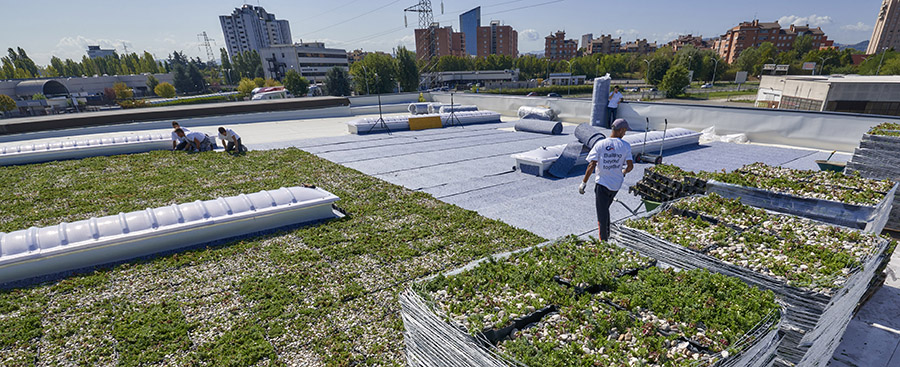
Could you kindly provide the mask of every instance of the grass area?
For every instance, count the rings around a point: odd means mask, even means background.
[[[3,365],[302,365],[404,365],[405,361],[397,293],[414,279],[494,253],[538,244],[544,240],[528,232],[439,201],[429,195],[393,185],[295,149],[251,152],[239,158],[214,152],[186,155],[167,151],[0,168],[0,231],[4,232],[74,220],[306,183],[317,185],[340,197],[339,206],[350,214],[346,218],[186,252],[129,263],[27,288],[0,292],[0,353]]]
[[[676,98],[708,99],[727,98],[731,97],[740,96],[749,96],[758,94],[756,89],[746,89],[748,90],[734,91],[719,91],[707,92],[689,93],[684,96],[678,97]]]

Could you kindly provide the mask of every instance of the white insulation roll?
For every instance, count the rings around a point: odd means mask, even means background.
[[[430,103],[425,102],[423,103],[411,103],[408,108],[410,114],[414,115],[427,114]]]
[[[452,122],[449,114],[430,114],[417,117],[440,116],[443,126],[449,126],[458,124],[462,125],[501,122],[500,114],[492,111],[465,111],[452,114],[454,118]],[[387,131],[377,117],[368,117],[347,122],[348,131],[353,134],[362,134],[383,132]],[[409,129],[409,122],[410,116],[389,116],[383,118],[385,126],[392,131],[400,131]]]
[[[290,187],[204,201],[198,201],[78,221],[40,228],[34,227],[9,233],[0,233],[0,284],[12,282],[115,262],[272,229],[294,224],[333,218],[339,215],[331,206],[339,198],[323,189],[302,187]]]
[[[457,104],[445,104],[447,105],[437,102],[433,102],[428,105],[428,113],[431,114],[435,114],[440,113],[442,106],[460,106]]]
[[[139,153],[156,150],[172,149],[170,134],[154,133],[156,134],[130,135],[111,138],[57,141],[57,142],[0,147],[0,165],[10,165],[29,164],[59,160],[78,159],[89,157],[100,156]]]
[[[547,120],[549,121],[556,120],[557,116],[556,112],[550,108],[545,106],[520,106],[517,112],[518,117],[521,119],[528,119]]]
[[[440,114],[447,114],[453,112],[467,112],[478,111],[478,107],[474,105],[443,105],[440,109]]]

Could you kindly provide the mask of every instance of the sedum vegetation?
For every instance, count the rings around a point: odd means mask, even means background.
[[[291,365],[405,365],[397,292],[411,280],[497,252],[534,245],[544,240],[534,235],[437,200],[427,194],[407,190],[294,149],[251,152],[240,158],[211,152],[185,156],[166,151],[0,168],[0,231],[5,232],[86,218],[300,184],[316,184],[340,197],[339,206],[348,213],[347,217],[315,225],[295,228],[127,263],[24,288],[0,291],[0,365],[206,365],[210,366]]]

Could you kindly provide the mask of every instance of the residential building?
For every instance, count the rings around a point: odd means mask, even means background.
[[[632,53],[647,54],[655,52],[657,48],[657,43],[650,43],[645,39],[638,39],[633,42],[628,42],[620,47],[620,53]]]
[[[759,47],[762,43],[769,42],[773,44],[778,51],[788,51],[793,48],[794,40],[798,37],[806,35],[812,37],[814,49],[833,48],[833,40],[829,40],[820,27],[810,28],[808,24],[804,26],[791,25],[788,29],[783,29],[777,21],[769,23],[754,20],[750,22],[743,22],[729,30],[714,41],[714,50],[728,63],[733,63],[739,56],[742,51],[750,47]]]
[[[112,56],[116,53],[114,49],[101,49],[99,45],[95,46],[88,46],[87,53],[88,57],[92,59],[105,57]]]
[[[460,32],[454,32],[450,26],[444,27],[440,27],[439,23],[433,23],[428,29],[415,29],[416,47],[416,51],[417,59],[424,60],[429,60],[433,57],[439,57],[448,55],[459,56],[466,56],[466,38],[464,33]]]
[[[545,37],[545,58],[552,60],[567,60],[576,57],[578,45],[578,41],[573,39],[565,39],[565,31],[558,31],[554,34],[551,34]]]
[[[672,47],[673,51],[677,52],[685,46],[690,45],[697,49],[710,49],[711,45],[705,40],[700,36],[694,36],[691,34],[686,35],[679,35],[676,39],[672,41],[667,44],[668,46]]]
[[[858,75],[808,76],[789,75],[785,76],[777,76],[763,75],[761,79],[756,102],[758,107],[808,111],[825,111],[900,116],[900,76],[862,76]]]
[[[323,82],[327,71],[337,66],[349,72],[349,64],[347,52],[343,49],[328,48],[321,42],[275,45],[260,49],[260,55],[263,61],[265,77],[278,80],[282,79],[288,70],[295,70],[311,82],[316,83]]]
[[[651,53],[656,51],[657,47],[656,43],[650,43],[645,39],[639,39],[632,42],[627,42],[623,44],[621,38],[612,38],[612,35],[601,35],[601,37],[594,39],[590,39],[584,46],[586,55],[597,54],[603,54],[607,55],[623,53]],[[587,37],[584,35],[583,40]]]
[[[347,57],[350,65],[365,58],[367,55],[371,53],[383,55],[388,55],[390,54],[380,51],[376,51],[372,52],[364,51],[361,49],[357,49],[347,53]]]
[[[489,26],[478,27],[476,42],[477,48],[477,56],[482,57],[493,54],[500,55],[506,55],[514,58],[518,56],[518,52],[517,43],[518,39],[517,32],[511,26],[505,25],[501,25],[501,22],[497,20],[492,20]]]
[[[481,8],[480,6],[463,13],[459,16],[460,32],[465,35],[465,39],[472,40],[476,40],[479,27],[481,27]],[[478,55],[478,46],[476,42],[468,42],[465,46],[465,50],[468,55]]]
[[[292,39],[288,20],[277,20],[274,14],[268,13],[262,7],[245,4],[240,8],[236,8],[231,15],[223,15],[219,17],[228,52],[232,56],[248,51],[260,51],[264,48],[274,45],[292,44]]]
[[[883,0],[867,50],[867,54],[875,54],[891,48],[896,50],[900,50],[900,0]]]

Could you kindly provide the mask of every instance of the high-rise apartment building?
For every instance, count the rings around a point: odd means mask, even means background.
[[[511,26],[505,25],[501,25],[500,21],[492,20],[489,26],[478,27],[478,31],[476,39],[477,50],[476,54],[480,57],[485,57],[492,54],[502,55],[506,55],[514,58],[518,56],[517,40],[518,38],[517,32]]]
[[[219,17],[228,51],[231,56],[248,51],[259,51],[263,48],[278,44],[292,44],[289,21],[276,19],[274,14],[268,13],[261,7],[245,4],[240,8],[236,8],[231,15],[223,15]]]
[[[460,31],[464,34],[466,39],[473,41],[477,39],[478,30],[481,25],[481,9],[480,6],[463,13],[459,17]],[[478,55],[478,46],[476,42],[468,42],[466,45],[465,50],[468,55]]]
[[[804,36],[811,36],[814,49],[821,49],[833,47],[833,40],[829,40],[820,27],[810,28],[808,24],[804,26],[791,25],[788,29],[783,29],[777,21],[768,23],[755,20],[751,22],[743,22],[731,29],[714,41],[713,49],[728,63],[733,63],[739,56],[742,51],[750,47],[758,47],[766,42],[772,43],[778,51],[790,51],[797,37]]]
[[[438,23],[433,23],[431,27],[424,29],[415,29],[416,49],[417,59],[424,60],[430,60],[432,56],[439,57],[448,55],[459,56],[466,56],[466,39],[465,34],[458,32],[454,32],[450,26],[441,28]]]
[[[875,26],[867,50],[867,54],[875,54],[891,48],[896,50],[900,50],[900,0],[883,0]]]
[[[558,31],[555,33],[545,37],[545,58],[552,60],[567,60],[576,57],[578,41],[574,39],[565,39],[565,31]]]

